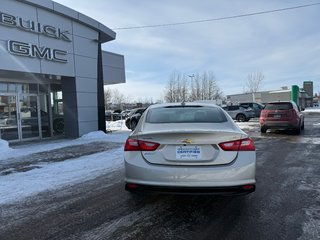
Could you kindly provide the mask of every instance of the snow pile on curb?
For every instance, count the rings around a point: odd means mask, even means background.
[[[33,165],[36,168],[23,172],[16,172],[6,175],[0,176],[0,205],[23,200],[23,199],[48,190],[54,190],[63,187],[68,186],[92,179],[104,174],[123,168],[123,146],[110,150],[59,162],[47,163],[40,163]],[[13,149],[8,147],[8,142],[1,140],[0,143],[1,159],[5,162],[14,161],[14,158],[28,155],[29,154],[57,149],[69,146],[84,144],[95,142],[111,142],[124,143],[130,132],[128,131],[119,131],[107,134],[101,131],[95,131],[84,135],[77,139],[73,140],[63,139],[49,143],[47,142],[41,142],[17,146]],[[18,160],[23,162],[24,158]]]
[[[14,150],[9,147],[9,143],[7,141],[0,139],[0,152],[3,153],[1,154],[6,153],[11,151]]]
[[[307,108],[302,112],[313,112],[320,113],[320,107],[316,107],[312,108]]]
[[[30,154],[48,151],[65,147],[77,145],[84,144],[97,141],[114,142],[119,143],[124,143],[126,140],[130,132],[128,131],[121,131],[109,133],[107,134],[102,131],[95,131],[84,135],[77,139],[72,140],[66,139],[62,139],[47,143],[46,141],[16,146],[9,148],[7,141],[1,140],[5,142],[2,145],[0,142],[0,150],[1,154],[0,157],[0,161],[5,159],[14,158],[25,156]]]

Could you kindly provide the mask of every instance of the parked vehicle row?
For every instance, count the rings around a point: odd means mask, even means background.
[[[115,121],[123,119],[126,119],[131,110],[124,110],[122,111],[118,110],[114,111],[109,110],[105,111],[105,120],[108,121]]]
[[[125,122],[126,127],[129,129],[134,130],[136,127],[142,115],[146,109],[147,108],[135,108],[137,109],[133,109],[129,112]]]
[[[240,122],[244,122],[248,121],[256,116],[254,111],[250,108],[249,107],[247,108],[237,105],[233,105],[229,106],[226,106],[222,108],[232,117],[232,119],[236,120]]]
[[[240,122],[244,122],[248,121],[253,118],[259,117],[260,129],[262,133],[266,133],[268,129],[275,129],[292,130],[299,134],[304,128],[304,117],[299,107],[295,102],[291,101],[278,101],[268,103],[267,102],[265,106],[259,103],[249,102],[244,102],[237,105],[225,106],[221,108],[233,119]],[[109,119],[117,120],[122,119],[126,119],[125,123],[128,129],[135,130],[136,127],[140,119],[146,108],[137,108],[129,111],[124,111],[120,113],[110,113],[109,118],[106,114],[106,120]]]

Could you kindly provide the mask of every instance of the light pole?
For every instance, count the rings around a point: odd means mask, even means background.
[[[193,73],[192,75],[188,75],[189,78],[191,79],[190,84],[190,88],[191,94],[190,95],[191,99],[195,100],[193,98],[193,81],[195,76]]]
[[[188,75],[189,78],[190,76],[191,82],[192,82],[195,76],[193,73],[192,75]]]

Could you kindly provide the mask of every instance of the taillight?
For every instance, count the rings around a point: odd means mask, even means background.
[[[159,146],[161,144],[152,142],[138,140],[129,138],[126,142],[124,147],[124,151],[152,151],[156,150]]]
[[[221,143],[219,143],[219,146],[225,151],[255,151],[255,147],[252,139],[248,138],[244,139],[243,139],[232,141]]]
[[[288,118],[290,119],[294,118],[296,113],[294,109],[290,109],[289,111],[289,115]]]
[[[260,116],[260,118],[266,118],[268,114],[268,112],[264,110],[262,110]]]
[[[140,149],[139,145],[138,140],[132,139],[127,139],[127,140],[124,147],[124,151],[140,151]]]

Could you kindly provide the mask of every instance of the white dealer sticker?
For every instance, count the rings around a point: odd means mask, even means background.
[[[179,160],[197,160],[201,159],[201,148],[197,146],[177,146],[176,149],[176,159]]]

